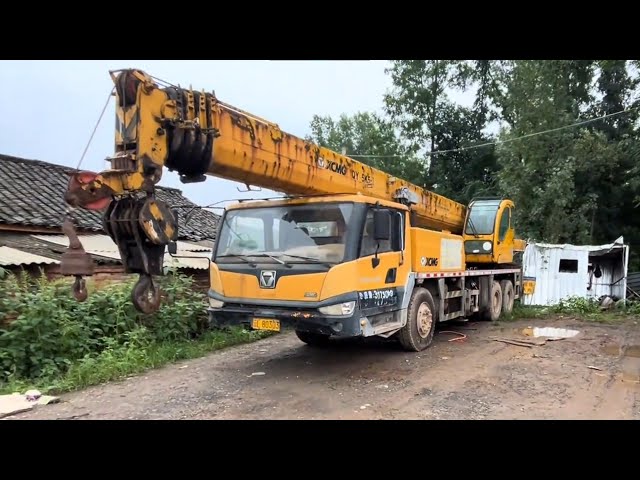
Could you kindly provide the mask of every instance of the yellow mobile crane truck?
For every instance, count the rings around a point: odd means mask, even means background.
[[[395,336],[406,350],[420,351],[431,345],[436,322],[476,316],[492,321],[512,309],[522,290],[521,256],[526,242],[516,239],[513,221],[514,202],[503,198],[478,198],[466,206],[342,155],[282,131],[276,124],[222,102],[212,93],[173,86],[159,86],[159,81],[140,70],[129,69],[110,73],[115,84],[116,110],[115,155],[109,158],[111,168],[100,173],[79,172],[71,177],[65,199],[70,206],[104,211],[104,228],[118,246],[127,272],[141,275],[131,295],[137,310],[149,313],[158,308],[161,297],[152,277],[162,274],[163,256],[177,238],[178,226],[176,211],[154,197],[154,187],[161,179],[164,168],[177,172],[184,183],[205,181],[209,175],[285,193],[282,199],[239,202],[224,209],[210,264],[209,315],[213,324],[245,324],[254,329],[280,330],[283,325],[292,325],[301,341],[321,345],[331,336]],[[71,245],[63,260],[62,273],[76,276],[73,291],[77,299],[87,298],[83,276],[92,274],[92,267],[67,218],[66,227]]]

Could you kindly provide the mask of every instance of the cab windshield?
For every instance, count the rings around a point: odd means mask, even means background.
[[[487,200],[483,201],[475,201],[471,207],[465,231],[466,234],[475,235],[486,235],[493,234],[494,230],[496,217],[500,204],[500,200]]]
[[[347,228],[351,220],[353,209],[353,203],[334,203],[328,204],[313,203],[305,205],[271,207],[231,210],[227,212],[222,223],[214,259],[218,263],[242,263],[259,261],[263,263],[286,262],[287,264],[316,262],[329,263],[339,263],[344,260]]]

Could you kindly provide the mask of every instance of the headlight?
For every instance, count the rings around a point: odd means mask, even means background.
[[[224,302],[209,297],[209,306],[212,308],[220,308],[224,306]]]
[[[491,242],[487,242],[489,241],[483,243],[483,249],[486,251],[490,251],[492,246]]]
[[[319,308],[320,313],[325,315],[338,316],[342,315],[347,316],[352,314],[355,308],[355,301],[351,301],[349,302],[345,302]]]

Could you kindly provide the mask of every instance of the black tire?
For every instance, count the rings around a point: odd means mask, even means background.
[[[497,321],[502,313],[502,309],[503,299],[502,290],[499,282],[494,280],[492,286],[489,298],[489,305],[486,310],[484,314],[485,320],[492,321]]]
[[[398,339],[401,345],[405,350],[417,352],[422,351],[429,347],[432,343],[437,322],[438,313],[435,307],[435,303],[431,294],[426,288],[415,288],[413,292],[409,303],[407,323],[398,334]],[[424,320],[419,322],[419,314]]]
[[[502,293],[502,313],[508,314],[512,312],[514,304],[515,298],[514,288],[512,281],[507,279],[500,282]]]
[[[296,335],[300,340],[308,345],[316,347],[320,347],[328,345],[330,336],[328,335],[303,331],[295,330]]]

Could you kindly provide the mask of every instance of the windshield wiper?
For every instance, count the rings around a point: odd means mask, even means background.
[[[309,261],[313,261],[315,263],[320,263],[326,265],[330,267],[332,266],[332,263],[327,261],[322,260],[315,257],[302,256],[285,253],[282,254],[290,257]]]
[[[468,219],[468,225],[472,230],[472,234],[473,234],[475,238],[479,238],[479,235],[471,218],[470,216]]]
[[[250,256],[257,257],[268,257],[280,263],[286,267],[290,269],[291,265],[284,261],[270,254],[266,253],[261,253],[259,254],[253,254]]]
[[[257,264],[248,259],[244,256],[236,254],[228,254],[226,255],[218,255],[215,259],[222,258],[238,258],[242,260],[246,263],[253,267],[257,267]]]

